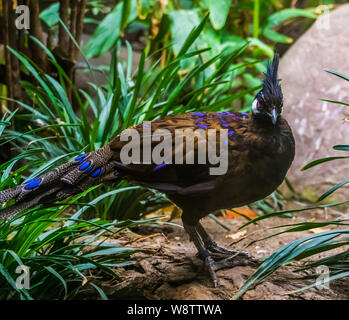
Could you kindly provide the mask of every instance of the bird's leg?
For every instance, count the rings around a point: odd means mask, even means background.
[[[210,255],[208,251],[205,247],[197,232],[196,227],[193,225],[188,224],[183,221],[183,225],[185,230],[186,230],[198,251],[198,253],[199,257],[203,260],[213,282],[213,287],[217,287],[218,284],[217,279],[215,272],[215,262]]]
[[[226,248],[218,245],[208,234],[203,227],[199,221],[196,226],[196,229],[200,235],[204,243],[205,248],[211,252],[216,253],[217,253],[229,256],[235,256],[239,255],[240,256],[244,256],[248,258],[252,258],[252,255],[247,252],[242,251],[232,250]]]

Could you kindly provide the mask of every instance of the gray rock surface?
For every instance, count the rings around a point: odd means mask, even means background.
[[[349,155],[348,152],[332,150],[333,146],[339,144],[349,144],[349,107],[339,105],[321,101],[320,99],[338,100],[349,103],[349,82],[334,76],[323,70],[330,69],[349,76],[349,35],[348,31],[349,11],[349,4],[342,6],[318,19],[312,26],[287,52],[283,57],[280,66],[280,77],[285,100],[284,107],[284,115],[292,127],[296,142],[296,158],[289,172],[288,177],[298,191],[308,198],[315,198],[327,190],[333,185],[349,177],[349,160],[338,160],[322,164],[301,173],[300,169],[306,164],[317,159],[329,156]],[[343,188],[332,195],[339,199],[349,199],[348,188]]]

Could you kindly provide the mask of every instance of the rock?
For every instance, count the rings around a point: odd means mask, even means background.
[[[305,34],[286,52],[281,61],[279,74],[284,95],[284,115],[292,127],[296,142],[296,156],[288,175],[289,180],[304,197],[314,200],[333,185],[349,177],[349,160],[338,160],[322,164],[302,172],[299,170],[311,161],[325,157],[334,156],[349,155],[347,152],[332,150],[333,145],[349,143],[349,121],[344,119],[349,116],[349,107],[339,105],[321,101],[320,99],[325,99],[343,101],[349,103],[349,81],[343,80],[324,71],[326,69],[334,70],[349,77],[349,63],[348,56],[349,40],[347,28],[349,17],[349,5],[347,4],[319,18]],[[342,200],[347,192],[347,188],[342,188],[333,194],[333,199]]]

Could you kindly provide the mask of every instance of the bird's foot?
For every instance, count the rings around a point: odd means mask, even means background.
[[[216,271],[227,268],[232,268],[238,266],[256,266],[258,262],[250,253],[244,252],[235,251],[235,254],[230,254],[227,258],[220,260],[216,261],[209,255],[202,259],[204,263],[206,269],[209,273],[215,288],[218,286],[218,282],[216,274]]]
[[[253,259],[253,257],[250,253],[243,251],[231,250],[224,247],[220,246],[215,242],[212,240],[205,243],[205,248],[211,252],[214,253],[216,253],[227,256],[227,258],[239,256],[243,256],[246,258]]]
[[[258,262],[252,255],[246,256],[244,252],[244,254],[240,254],[238,253],[237,255],[231,256],[221,260],[215,261],[215,271],[216,271],[227,268],[232,268],[238,266],[255,266],[259,263]]]

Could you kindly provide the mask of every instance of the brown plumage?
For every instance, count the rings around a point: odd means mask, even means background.
[[[263,88],[258,94],[253,104],[252,114],[224,112],[220,113],[206,112],[197,112],[180,115],[173,115],[134,127],[138,132],[142,143],[145,130],[153,132],[159,129],[165,129],[171,132],[171,153],[167,164],[145,163],[141,155],[139,163],[124,164],[121,160],[121,149],[127,145],[129,141],[121,141],[121,136],[116,137],[109,145],[87,155],[83,155],[45,175],[23,184],[16,188],[0,192],[0,204],[10,199],[16,199],[16,205],[0,211],[0,217],[8,219],[18,212],[39,203],[48,203],[66,198],[82,191],[96,184],[113,182],[125,179],[139,185],[159,190],[183,210],[182,218],[184,227],[198,250],[199,256],[204,262],[216,286],[217,282],[215,274],[216,269],[252,262],[249,254],[226,249],[217,245],[204,230],[199,220],[215,210],[245,205],[265,197],[271,193],[281,184],[294,157],[294,138],[286,120],[281,117],[282,105],[282,92],[277,80],[278,55],[275,55],[273,63],[268,66]],[[210,175],[210,168],[215,167],[209,163],[199,164],[197,158],[198,146],[202,140],[212,133],[208,129],[228,129],[228,138],[223,142],[228,148],[228,168],[224,175]],[[192,164],[175,164],[176,154],[181,151],[185,154],[185,146],[181,144],[175,148],[175,132],[179,129],[201,129],[203,133],[195,142],[193,150],[195,156]],[[215,262],[211,256],[212,252],[229,256],[225,259]],[[151,142],[151,150],[155,149],[163,140]],[[220,140],[218,134],[215,138],[217,143],[216,150],[220,150]],[[212,152],[207,146],[205,151]]]

